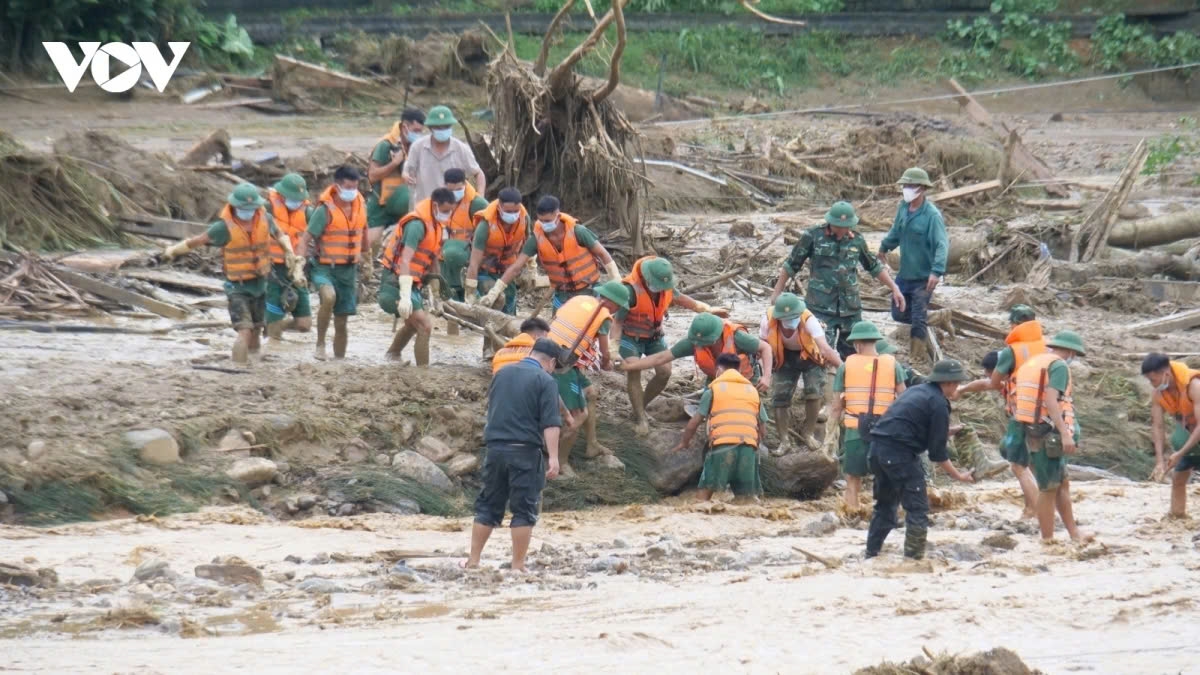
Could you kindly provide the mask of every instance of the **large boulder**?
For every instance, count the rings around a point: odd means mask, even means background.
[[[226,473],[229,477],[250,486],[256,486],[271,482],[278,473],[278,465],[269,459],[254,457],[237,460]]]
[[[415,451],[431,461],[438,464],[444,463],[451,459],[455,454],[455,450],[439,439],[431,436],[424,436],[417,443],[415,447]]]
[[[819,451],[798,451],[779,457],[767,455],[762,459],[762,469],[764,486],[768,492],[781,494],[800,499],[810,499],[818,497],[838,476],[838,465],[836,459]]]
[[[443,471],[433,462],[414,451],[409,450],[398,453],[393,459],[392,466],[398,475],[411,479],[418,483],[447,493],[453,491],[453,484]]]
[[[137,451],[140,460],[145,463],[157,465],[168,465],[176,463],[180,460],[178,444],[170,432],[155,428],[156,429],[135,430],[126,432],[124,436],[125,442]]]
[[[464,453],[455,456],[446,463],[446,469],[450,476],[457,477],[471,473],[477,470],[480,464],[478,456],[474,454]]]
[[[652,430],[649,436],[642,441],[649,455],[647,477],[652,487],[665,494],[675,494],[688,487],[693,487],[697,482],[703,467],[705,439],[703,433],[697,433],[689,447],[679,452],[672,451],[680,439],[682,429],[667,427]]]

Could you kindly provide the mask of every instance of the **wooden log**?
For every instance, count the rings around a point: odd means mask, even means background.
[[[280,54],[275,54],[276,68],[281,70],[285,73],[299,71],[311,78],[311,84],[328,88],[355,89],[360,88],[374,88],[376,84],[369,80],[348,74],[338,72],[322,66],[285,56]]]
[[[92,294],[127,305],[138,307],[165,317],[175,319],[184,319],[190,314],[189,309],[160,301],[77,273],[62,267],[54,267],[53,271],[54,275],[69,285]]]
[[[232,161],[232,156],[230,136],[226,130],[218,129],[190,149],[179,162],[179,166],[193,166],[197,167],[205,165],[216,156],[222,164],[227,165]]]
[[[1114,225],[1108,237],[1108,245],[1136,249],[1165,244],[1189,238],[1200,237],[1200,210],[1193,210],[1129,222],[1122,222]]]
[[[224,285],[221,280],[192,273],[175,270],[129,270],[122,272],[123,276],[149,282],[161,286],[209,294],[223,293]]]
[[[1000,188],[1002,185],[1001,180],[995,179],[943,192],[931,194],[927,197],[930,201],[937,202],[943,202],[966,196]]]
[[[1036,209],[1047,211],[1065,211],[1082,209],[1084,205],[1083,199],[1077,197],[1066,199],[1028,199],[1018,200],[1018,204],[1027,208]],[[1112,244],[1111,239],[1110,235],[1110,244]]]
[[[269,97],[243,97],[240,98],[204,104],[195,105],[193,108],[198,109],[222,109],[245,106],[261,105],[270,103],[274,100]]]
[[[1149,148],[1143,138],[1136,147],[1114,186],[1108,193],[1101,204],[1085,221],[1077,230],[1072,240],[1070,261],[1075,262],[1089,262],[1096,259],[1106,246],[1109,235],[1118,218],[1120,209],[1127,199],[1139,174],[1149,155]]]
[[[949,239],[949,249],[947,255],[947,273],[961,271],[963,261],[969,253],[986,247],[988,243],[986,232],[969,231],[960,233],[956,231]],[[888,252],[888,263],[894,272],[899,269],[901,253],[899,249]]]
[[[122,231],[149,236],[181,240],[202,234],[207,231],[209,225],[192,221],[186,221],[154,216],[132,215],[118,215],[117,219]]]
[[[1178,281],[1200,281],[1200,263],[1191,258],[1152,251],[1143,251],[1134,255],[1117,259],[1096,260],[1090,263],[1075,263],[1055,262],[1051,269],[1051,279],[1058,283],[1064,283],[1079,286],[1096,281],[1098,277],[1115,277],[1125,279],[1147,279],[1156,275],[1162,275]]]
[[[479,305],[470,305],[466,303],[450,300],[444,300],[443,306],[448,312],[483,327],[490,327],[499,335],[509,338],[514,337],[520,333],[519,327],[522,320],[520,317],[511,316],[499,311]]]
[[[82,251],[59,258],[54,262],[81,271],[99,273],[110,273],[115,271],[131,261],[144,259],[155,252],[144,249],[99,249]]]
[[[1200,309],[1193,309],[1175,313],[1165,317],[1147,320],[1131,324],[1127,328],[1130,333],[1141,335],[1186,330],[1200,325]]]

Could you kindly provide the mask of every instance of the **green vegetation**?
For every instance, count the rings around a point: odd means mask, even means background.
[[[1142,172],[1145,175],[1157,175],[1181,157],[1195,156],[1200,154],[1200,143],[1197,139],[1197,122],[1195,118],[1187,117],[1181,117],[1178,123],[1180,129],[1186,133],[1165,135],[1156,138],[1151,141],[1149,154]],[[1200,174],[1194,180],[1200,183]]]
[[[1144,66],[1165,67],[1200,61],[1200,37],[1193,33],[1180,32],[1158,39],[1142,25],[1128,23],[1124,15],[1118,14],[1101,19],[1092,37],[1094,60],[1097,66],[1108,71],[1117,71]]]
[[[1071,26],[1069,22],[1049,22],[1035,16],[1053,11],[1057,4],[1056,0],[997,0],[991,4],[991,17],[978,17],[969,24],[959,20],[948,21],[946,38],[949,43],[965,47],[972,58],[957,61],[951,68],[959,75],[974,75],[973,69],[982,63],[1025,78],[1038,78],[1057,73],[1069,73],[1078,69],[1081,60],[1070,47]]]

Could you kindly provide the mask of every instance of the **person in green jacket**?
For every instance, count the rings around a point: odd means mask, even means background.
[[[898,248],[900,252],[900,267],[897,277],[898,286],[905,300],[905,306],[893,301],[892,314],[894,321],[911,325],[910,355],[915,365],[921,365],[929,361],[927,313],[933,292],[946,272],[949,244],[945,223],[940,212],[926,197],[927,189],[933,185],[926,170],[911,168],[905,171],[898,183],[902,187],[903,201],[899,204],[891,229],[881,243],[878,254],[879,259],[886,263],[887,253]]]

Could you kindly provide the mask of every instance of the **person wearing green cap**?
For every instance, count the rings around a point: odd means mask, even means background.
[[[418,139],[412,143],[403,168],[410,187],[410,198],[413,203],[417,203],[429,197],[434,189],[442,187],[446,170],[457,168],[462,169],[474,182],[475,191],[481,195],[487,193],[487,180],[468,143],[452,137],[452,128],[457,122],[449,108],[443,105],[431,108],[425,122],[431,133]]]
[[[1061,331],[1046,343],[1048,352],[1033,357],[1017,371],[1015,387],[1015,420],[1024,425],[1025,439],[1030,451],[1031,466],[1039,490],[1036,511],[1043,542],[1053,541],[1055,510],[1059,513],[1071,539],[1080,542],[1089,541],[1093,536],[1079,531],[1073,516],[1067,468],[1067,457],[1076,453],[1080,435],[1072,398],[1073,386],[1069,363],[1086,353],[1081,336],[1071,331]]]
[[[883,415],[893,402],[905,389],[903,368],[894,356],[877,353],[877,344],[882,341],[882,336],[873,322],[859,321],[854,327],[847,339],[857,351],[838,366],[833,383],[834,394],[831,415],[843,428],[840,435],[842,454],[842,470],[846,475],[845,506],[847,513],[858,514],[861,508],[859,497],[863,477],[870,473],[867,461],[867,442],[864,437],[876,419]]]
[[[367,221],[372,249],[383,235],[384,228],[393,224],[409,210],[409,189],[404,172],[404,164],[413,143],[423,135],[425,116],[420,109],[410,108],[403,111],[399,120],[394,123],[389,132],[377,141],[370,155],[367,174],[372,193],[367,201]]]
[[[627,371],[627,390],[633,411],[636,432],[643,435],[649,432],[649,418],[644,410],[665,388],[670,379],[672,355],[667,354],[658,360],[654,375],[643,390],[639,371],[648,366],[626,369],[625,364],[642,356],[651,357],[667,352],[662,325],[670,307],[677,306],[699,313],[710,313],[720,317],[728,317],[728,310],[721,307],[713,307],[674,291],[676,280],[671,263],[663,258],[647,256],[636,261],[622,281],[630,295],[630,308],[617,311],[610,341],[610,349],[619,349],[618,354],[610,354],[611,361],[627,360],[620,369]],[[686,356],[687,350],[681,346],[680,353]],[[743,338],[743,345],[750,345]]]
[[[447,283],[450,298],[460,302],[465,301],[464,274],[470,255],[471,242],[476,228],[475,215],[487,208],[488,202],[476,192],[474,188],[466,179],[465,172],[457,167],[446,171],[443,177],[445,188],[451,191],[458,201],[450,218],[445,224],[441,264],[442,273]],[[447,335],[459,335],[459,327],[457,323],[447,322]]]
[[[271,242],[272,271],[268,283],[266,315],[268,337],[273,341],[280,340],[285,329],[307,332],[312,328],[312,314],[308,283],[296,284],[290,278],[286,263],[286,253],[276,241]],[[304,178],[295,172],[284,176],[267,191],[267,198],[276,226],[289,236],[290,240],[296,241],[307,228],[307,216],[311,207]],[[294,318],[287,321],[288,313]]]
[[[581,423],[585,426],[587,437],[586,458],[591,459],[613,453],[599,443],[596,430],[598,415],[595,405],[596,393],[584,371],[595,368],[609,371],[612,367],[608,345],[612,313],[628,307],[629,295],[625,286],[616,280],[598,286],[593,296],[578,295],[571,298],[558,310],[550,324],[549,337],[564,349],[565,361],[554,376],[559,388],[560,397],[574,422],[563,434],[559,447],[560,475],[568,478],[574,475],[569,459]],[[609,462],[610,468],[624,468],[614,456]]]
[[[916,366],[928,361],[930,352],[928,340],[928,305],[935,289],[946,272],[949,243],[945,224],[939,209],[926,199],[926,191],[933,185],[926,171],[916,167],[906,170],[898,182],[902,189],[903,198],[897,209],[892,227],[881,243],[878,256],[882,263],[887,264],[887,252],[900,248],[900,267],[897,275],[898,285],[905,302],[894,301],[892,308],[893,320],[911,325],[910,355]]]
[[[843,363],[840,355],[830,346],[820,322],[807,308],[803,300],[791,293],[782,293],[760,322],[760,338],[771,347],[774,370],[772,399],[777,433],[781,443],[772,453],[778,457],[791,452],[790,436],[792,399],[799,382],[803,378],[804,421],[799,434],[810,451],[821,448],[814,437],[818,418],[823,401],[826,367],[838,367]]]
[[[793,278],[798,275],[806,261],[811,261],[810,277],[805,297],[807,308],[824,324],[827,341],[836,348],[843,358],[855,352],[846,339],[854,324],[862,319],[862,306],[858,282],[858,270],[860,266],[892,292],[893,302],[903,305],[905,301],[885,266],[872,256],[865,239],[856,229],[859,219],[851,204],[837,201],[825,215],[824,224],[811,228],[802,234],[784,263],[770,300],[773,304]]]
[[[289,236],[275,224],[274,220],[264,207],[268,203],[259,195],[257,187],[244,182],[233,189],[219,215],[206,232],[168,247],[161,254],[163,259],[170,261],[200,246],[212,245],[223,249],[224,285],[232,325],[238,336],[232,348],[232,357],[235,363],[247,363],[249,353],[259,351],[259,339],[266,320],[266,302],[268,279],[271,272],[270,241],[276,241],[284,253],[286,266],[293,281],[297,285],[305,283],[303,259],[295,254]]]
[[[985,378],[962,385],[956,393],[955,398],[967,394],[990,391],[1000,392],[1008,420],[999,448],[1000,453],[1010,464],[1011,469],[1022,490],[1025,506],[1020,518],[1025,519],[1035,517],[1038,492],[1034,477],[1030,470],[1030,455],[1024,433],[1024,426],[1014,419],[1016,374],[1019,369],[1032,358],[1048,352],[1042,326],[1037,320],[1035,311],[1027,305],[1019,304],[1012,307],[1009,314],[1010,331],[1005,340],[1006,346],[996,353],[996,362]]]
[[[874,477],[875,505],[868,531],[865,555],[869,559],[878,555],[888,534],[897,527],[897,506],[903,506],[906,514],[904,557],[919,559],[924,557],[929,523],[929,503],[925,473],[918,458],[927,451],[930,459],[957,481],[969,483],[974,482],[973,476],[956,468],[948,456],[948,444],[951,408],[948,397],[967,376],[962,364],[954,360],[942,360],[935,364],[927,383],[908,389],[891,404],[881,418],[871,426],[868,465]]]

